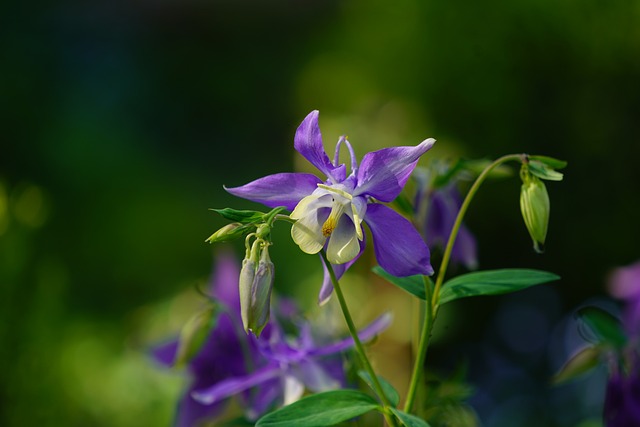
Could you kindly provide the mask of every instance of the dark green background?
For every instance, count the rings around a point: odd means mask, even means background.
[[[169,298],[209,275],[212,250],[202,241],[224,222],[206,209],[213,207],[247,208],[253,205],[227,196],[221,185],[238,185],[269,173],[292,170],[300,164],[292,149],[294,129],[310,110],[318,109],[328,151],[341,133],[348,133],[358,155],[383,146],[414,144],[429,136],[439,140],[428,156],[490,158],[513,152],[541,153],[569,161],[564,182],[548,184],[553,209],[546,255],[535,255],[519,215],[517,178],[488,184],[479,194],[466,222],[478,237],[481,268],[530,267],[551,270],[564,278],[556,287],[566,312],[593,295],[604,294],[605,276],[611,268],[638,260],[638,186],[640,182],[640,9],[636,1],[586,1],[518,0],[507,2],[443,1],[262,1],[150,0],[133,2],[56,2],[52,4],[15,3],[5,7],[0,30],[0,370],[0,425],[122,426],[167,425],[176,388],[162,387],[152,368],[143,375],[145,337],[162,335],[162,331],[146,332],[148,320]],[[283,231],[274,253],[283,292],[295,294],[296,277],[318,268],[317,259],[296,254]],[[470,304],[461,338],[479,336],[496,301]]]

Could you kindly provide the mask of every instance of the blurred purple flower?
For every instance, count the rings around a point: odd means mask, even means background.
[[[314,392],[323,391],[343,386],[345,382],[341,353],[353,346],[353,340],[349,338],[334,343],[318,345],[311,333],[311,326],[302,320],[297,307],[291,301],[282,300],[274,307],[276,315],[266,327],[260,340],[251,334],[244,334],[241,320],[238,284],[239,266],[236,260],[227,254],[218,257],[211,288],[212,296],[227,308],[220,315],[215,327],[198,353],[188,364],[188,371],[193,379],[178,406],[175,425],[179,427],[194,427],[221,414],[229,397],[237,396],[241,399],[247,419],[254,420],[275,406],[290,403],[300,397],[306,388]],[[173,366],[178,346],[178,341],[173,341],[153,349],[153,357],[163,365],[168,367]],[[363,341],[371,339],[390,324],[390,315],[382,315],[358,334]],[[298,337],[285,336],[283,329],[276,319],[278,315],[283,319],[293,319],[300,332]]]
[[[440,188],[431,188],[427,174],[421,171],[415,175],[418,185],[414,206],[419,220],[424,222],[423,231],[427,244],[432,248],[438,246],[444,249],[447,243],[458,213],[462,204],[462,199],[456,185],[456,179]],[[472,270],[477,267],[477,254],[476,241],[474,237],[463,223],[458,232],[451,255],[451,261],[462,264],[467,268]]]
[[[258,387],[258,393],[247,415],[250,419],[255,419],[274,405],[286,405],[298,400],[306,389],[315,393],[340,388],[346,384],[342,359],[336,356],[355,345],[351,337],[331,344],[317,345],[312,337],[310,325],[306,323],[299,324],[300,334],[297,338],[286,337],[278,325],[271,321],[268,341],[259,340],[259,351],[267,363],[259,369],[245,375],[230,377],[208,388],[195,390],[192,395],[196,400],[204,404],[213,404],[232,395],[246,391],[253,387]],[[391,315],[385,314],[377,319],[359,333],[360,340],[367,341],[384,329],[391,323]]]
[[[175,425],[179,427],[189,427],[198,425],[202,420],[213,418],[223,412],[226,402],[221,401],[211,405],[204,405],[193,399],[190,392],[209,387],[229,377],[246,375],[249,364],[259,368],[261,361],[256,339],[251,335],[245,335],[240,318],[240,309],[238,288],[239,266],[237,261],[232,255],[222,254],[216,258],[215,273],[212,279],[210,290],[212,297],[228,308],[219,315],[216,325],[195,357],[190,360],[187,369],[192,379],[187,391],[180,401],[178,406]],[[178,347],[178,341],[174,340],[153,350],[154,359],[166,367],[173,367]]]
[[[623,313],[623,323],[629,338],[634,339],[640,338],[640,262],[628,266],[615,269],[612,273],[609,280],[609,292],[615,297],[624,301],[625,305]]]
[[[628,343],[622,354],[615,355],[611,362],[612,367],[607,387],[603,414],[606,427],[617,427],[640,426],[640,355],[639,351],[640,327],[640,262],[614,270],[609,281],[609,289],[611,294],[625,302],[622,321],[628,337]]]
[[[433,146],[435,140],[430,138],[414,147],[395,147],[382,149],[365,155],[359,168],[352,148],[346,137],[341,137],[337,144],[333,163],[329,158],[324,149],[318,122],[319,111],[312,111],[303,121],[296,131],[293,147],[327,177],[326,182],[308,173],[282,173],[266,176],[239,187],[225,189],[231,194],[272,207],[284,206],[292,212],[290,217],[297,220],[291,229],[292,238],[303,252],[314,254],[326,247],[327,259],[334,265],[336,274],[339,278],[361,254],[365,245],[362,222],[367,223],[372,233],[377,261],[384,269],[395,276],[406,276],[418,274],[432,274],[429,250],[409,221],[389,208],[374,201],[391,202],[399,195],[420,157]],[[351,159],[351,173],[347,176],[346,165],[339,162],[340,145],[344,143],[349,151]],[[334,289],[326,273],[325,278],[319,297],[321,304],[328,299]]]
[[[640,426],[640,373],[636,362],[632,374],[626,375],[616,371],[610,377],[607,386],[603,415],[604,414],[605,427],[623,427]]]

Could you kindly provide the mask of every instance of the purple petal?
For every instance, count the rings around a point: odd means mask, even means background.
[[[477,247],[475,238],[471,233],[466,226],[462,225],[459,229],[452,251],[452,259],[453,261],[462,263],[468,269],[473,270],[477,268]]]
[[[212,387],[202,390],[193,391],[191,395],[195,400],[203,404],[208,405],[246,390],[250,388],[279,376],[282,370],[277,366],[271,364],[252,373],[241,377],[235,377],[224,380],[217,383]]]
[[[627,300],[631,300],[640,299],[640,262],[635,262],[637,263],[627,266],[618,268],[613,271],[609,279],[609,290],[612,295],[617,298]]]
[[[260,203],[269,207],[274,208],[280,206],[285,206],[288,210],[293,210],[300,200],[309,195],[317,188],[317,184],[323,182],[318,178],[312,174],[300,173],[280,173],[261,178],[239,187],[229,188],[225,187],[225,190],[236,196]]]
[[[391,323],[393,317],[391,313],[385,313],[377,318],[371,323],[363,329],[358,332],[358,336],[361,341],[365,342],[371,339],[387,328]],[[326,346],[317,348],[309,352],[310,355],[315,356],[324,356],[341,352],[354,346],[354,342],[352,338],[347,338],[340,341]]]
[[[365,154],[357,174],[358,185],[353,195],[368,195],[384,202],[390,202],[399,195],[421,155],[431,148],[435,142],[431,137],[415,147],[408,146],[387,148]]]
[[[318,122],[319,111],[315,110],[308,114],[297,129],[294,140],[294,148],[312,164],[319,170],[332,179],[335,183],[343,181],[346,176],[346,168],[344,165],[334,166],[331,162],[323,147],[322,138]]]
[[[430,263],[430,253],[428,248],[421,237],[411,223],[391,209],[381,204],[369,204],[365,219],[371,231],[374,242],[374,248],[377,260],[381,267],[394,276],[401,277],[419,274],[428,275],[433,274],[433,269]]]
[[[623,427],[640,425],[640,378],[637,372],[632,372],[628,377],[618,372],[614,372],[610,378],[607,385],[603,413],[604,422],[607,427]]]
[[[239,294],[238,283],[240,271],[239,263],[234,255],[231,252],[221,251],[215,256],[214,272],[211,281],[211,291],[213,296],[217,299],[223,302],[229,307],[236,310],[239,314]]]
[[[166,343],[157,346],[151,349],[151,355],[154,360],[162,365],[166,367],[170,367],[174,366],[175,358],[178,346],[178,340],[173,340]]]
[[[284,392],[281,379],[277,378],[264,382],[253,394],[252,392],[246,410],[246,417],[251,421],[255,421],[275,405],[280,404]]]
[[[321,305],[325,304],[329,299],[333,291],[333,286],[329,272],[324,262],[321,257],[324,274],[322,286],[318,298],[318,304]],[[360,250],[357,256],[352,260],[344,264],[331,264],[338,281],[350,267],[356,262],[363,252],[366,244],[364,237],[363,240],[359,242],[360,246]]]
[[[225,405],[220,404],[216,405],[204,405],[196,401],[187,393],[180,401],[176,417],[176,427],[194,427],[201,426],[203,421],[210,420],[221,413]]]
[[[311,360],[313,359],[305,359],[300,362],[298,366],[294,366],[291,370],[291,373],[303,383],[306,388],[315,393],[323,392],[340,388],[343,382],[343,378],[335,378],[332,374],[335,369],[327,370],[322,362]]]
[[[434,191],[431,197],[426,223],[426,236],[427,242],[432,249],[436,244],[445,247],[459,211],[462,201],[455,186],[448,187]],[[459,230],[452,252],[452,261],[462,263],[469,269],[474,269],[477,265],[477,257],[476,242],[474,237],[466,227],[462,225]]]

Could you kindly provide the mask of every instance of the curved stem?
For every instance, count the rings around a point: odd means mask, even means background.
[[[383,405],[383,414],[387,422],[391,426],[396,426],[395,418],[389,413],[388,409],[391,405],[367,356],[363,345],[359,338],[357,329],[355,326],[339,283],[331,264],[327,259],[325,251],[321,250],[320,254],[326,266],[328,271],[337,296],[350,334],[354,340],[356,352],[357,352],[365,369],[368,373],[371,379],[373,386]]]
[[[431,293],[432,289],[431,284],[428,278],[424,276],[425,293],[426,297],[424,305],[423,322],[419,342],[418,352],[414,361],[413,373],[411,379],[404,408],[405,412],[409,413],[413,405],[422,371],[422,367],[426,354],[429,340],[435,316],[432,316],[431,303]]]
[[[488,175],[494,168],[508,161],[522,161],[524,154],[511,154],[500,157],[485,168],[476,179],[467,194],[462,204],[450,233],[449,238],[443,256],[434,287],[432,293],[429,281],[425,280],[426,301],[427,309],[424,316],[421,336],[417,355],[404,409],[405,412],[410,412],[414,402],[418,383],[422,372],[432,328],[436,318],[439,306],[439,295],[450,259],[454,244],[465,214],[473,198]]]

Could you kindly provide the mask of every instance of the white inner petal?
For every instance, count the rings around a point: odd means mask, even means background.
[[[289,217],[298,220],[292,226],[291,233],[292,238],[302,251],[309,254],[314,254],[319,252],[324,245],[326,239],[322,231],[323,224],[329,212],[319,212],[320,209],[325,207],[331,203],[331,197],[326,195],[311,195],[302,199]]]
[[[295,402],[301,398],[304,391],[304,384],[294,376],[292,375],[285,374],[284,381],[284,404],[285,406]]]
[[[361,224],[363,220],[366,213],[367,208],[367,204],[366,200],[362,197],[353,197],[351,204],[351,212],[347,212],[353,222],[355,226],[356,232],[358,239],[362,241],[364,237],[362,228]]]
[[[337,226],[329,239],[327,250],[327,257],[330,262],[334,264],[343,264],[352,260],[356,257],[360,249],[359,240],[353,223],[349,217],[344,214],[339,221]]]

